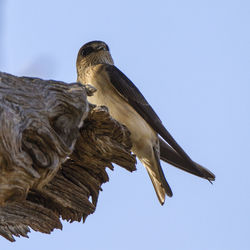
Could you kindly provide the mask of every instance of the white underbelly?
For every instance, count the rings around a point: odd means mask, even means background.
[[[133,143],[133,150],[136,154],[136,151],[140,151],[140,148],[145,147],[145,143],[150,142],[156,141],[157,135],[153,130],[141,116],[118,94],[114,91],[108,90],[100,91],[96,90],[98,91],[93,95],[95,96],[88,97],[89,102],[95,104],[99,106],[102,105],[107,106],[112,117],[128,128],[131,133],[131,139]]]

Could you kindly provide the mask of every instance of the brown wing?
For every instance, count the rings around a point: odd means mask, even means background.
[[[193,171],[193,169],[186,165],[185,162],[181,156],[180,158],[180,155],[176,153],[176,151],[171,148],[167,143],[160,138],[159,137],[160,147],[160,156],[161,160],[162,160],[182,170],[195,175],[206,179],[210,181],[210,182],[215,180],[215,175],[210,171],[204,167],[195,162],[194,163],[199,169],[202,174],[202,175],[198,173]]]
[[[176,152],[182,157],[186,164],[195,174],[206,178],[197,166],[179,145],[163,125],[159,117],[158,116],[144,97],[136,86],[116,67],[112,65],[104,65],[106,72],[107,72],[111,82],[114,87],[118,92],[141,116]]]

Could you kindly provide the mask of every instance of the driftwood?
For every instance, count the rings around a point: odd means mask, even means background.
[[[70,221],[84,221],[87,216],[95,211],[101,185],[109,180],[105,168],[113,169],[112,163],[115,163],[130,171],[135,170],[135,156],[130,153],[131,143],[128,129],[111,118],[106,107],[94,107],[87,102],[86,93],[91,95],[94,89],[84,87],[77,83],[73,84],[23,77],[19,78],[5,73],[0,73],[0,235],[11,241],[15,240],[13,236],[26,236],[31,229],[45,233],[49,233],[55,228],[62,228],[60,218]]]

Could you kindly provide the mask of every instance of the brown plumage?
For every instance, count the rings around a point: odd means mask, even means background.
[[[115,67],[107,45],[103,42],[99,41],[94,41],[84,45],[79,51],[77,59],[77,67],[78,81],[84,84],[91,84],[98,90],[93,96],[89,97],[89,101],[97,105],[103,105],[107,106],[112,117],[128,127],[131,133],[131,137],[133,145],[132,150],[140,160],[147,170],[159,200],[162,205],[165,200],[165,194],[171,197],[172,193],[171,189],[165,177],[160,164],[161,159],[181,169],[210,181],[214,181],[215,177],[212,173],[198,164],[192,161],[182,148],[178,144],[166,129],[155,112],[137,88],[119,69]],[[165,140],[159,139],[159,135]]]

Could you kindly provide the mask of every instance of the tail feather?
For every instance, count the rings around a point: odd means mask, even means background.
[[[165,201],[165,196],[166,192],[164,188],[163,188],[161,184],[154,176],[148,167],[146,167],[147,171],[152,183],[158,199],[161,205],[163,205]]]
[[[158,150],[154,147],[153,146],[153,151],[151,155],[150,160],[148,159],[140,159],[143,164],[147,170],[148,173],[155,190],[156,194],[161,205],[163,205],[165,201],[165,197],[166,193],[171,198],[173,194],[171,189],[164,175],[163,171],[161,167],[160,162],[159,150]]]
[[[204,167],[194,162],[198,171],[195,171],[195,169],[190,167],[189,164],[186,164],[186,161],[177,153],[166,143],[160,138],[159,137],[160,147],[160,159],[180,169],[190,173],[197,176],[204,178],[211,182],[215,180],[215,175],[210,171]]]
[[[159,149],[157,152],[157,150],[154,146],[153,148],[154,154],[157,166],[158,173],[161,181],[161,184],[165,190],[166,194],[170,197],[174,196],[173,195],[172,191],[165,177],[164,173],[160,164],[160,160]]]

